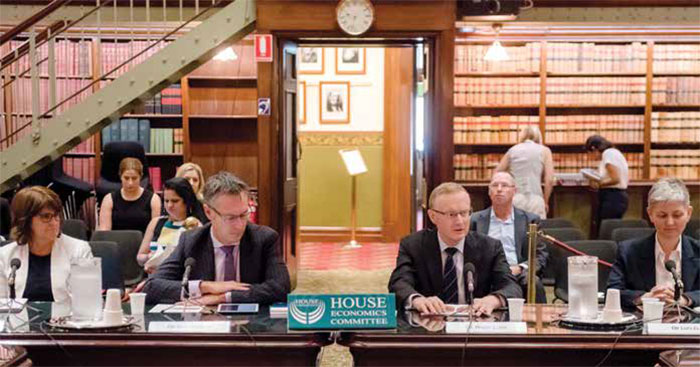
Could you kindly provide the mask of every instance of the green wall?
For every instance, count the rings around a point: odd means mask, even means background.
[[[348,174],[338,151],[344,149],[358,147],[368,168],[368,172],[357,177],[358,201],[358,227],[382,227],[382,155],[381,132],[378,139],[360,139],[360,144],[346,144],[358,141],[347,140],[349,133],[337,133],[345,138],[331,140],[305,139],[300,132],[300,141],[303,151],[298,167],[299,187],[299,218],[301,226],[350,227],[350,218],[351,178]]]

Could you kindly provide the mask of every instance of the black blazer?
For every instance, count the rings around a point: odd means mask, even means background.
[[[619,244],[616,261],[610,274],[607,287],[620,290],[622,306],[629,309],[635,307],[634,301],[650,290],[656,285],[655,262],[655,233],[647,237],[629,240]],[[687,236],[682,236],[681,265],[681,277],[684,284],[684,294],[692,300],[693,306],[700,306],[700,241]]]
[[[528,237],[527,239],[528,225],[531,223],[539,224],[540,218],[537,214],[531,213],[514,207],[514,233],[517,259],[519,264],[524,263],[528,264]],[[490,217],[492,208],[490,207],[481,211],[472,214],[471,219],[470,230],[487,235],[490,227]],[[541,272],[547,264],[548,253],[544,241],[538,241],[536,250],[537,266],[537,273]]]
[[[405,302],[410,295],[417,293],[427,297],[439,295],[443,287],[442,262],[438,238],[436,230],[422,230],[402,239],[400,244],[396,267],[391,275],[388,287],[389,292],[396,294],[397,306],[401,309],[405,306]],[[471,262],[476,268],[474,297],[479,298],[491,294],[498,294],[505,298],[517,298],[522,297],[522,292],[507,264],[501,243],[489,237],[470,231],[465,240],[464,253],[464,263]]]
[[[280,254],[279,235],[269,227],[248,223],[240,243],[240,282],[251,284],[249,291],[231,291],[231,302],[245,302],[267,304],[278,302],[286,302],[286,296],[290,291],[290,280],[287,268]],[[193,257],[196,261],[189,278],[191,280],[200,280],[215,281],[215,273],[214,249],[210,233],[211,229],[211,223],[202,227],[183,233],[175,250],[159,267],[155,274],[149,279],[144,289],[147,294],[146,302],[150,304],[159,303],[172,303],[180,300],[181,286],[181,280],[185,269],[184,262],[189,257]]]

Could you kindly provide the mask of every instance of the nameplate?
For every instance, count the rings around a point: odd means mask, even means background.
[[[525,322],[482,322],[476,321],[474,322],[446,322],[446,333],[451,334],[527,334],[527,327]]]
[[[394,294],[363,294],[331,295],[327,294],[319,295],[303,295],[289,294],[287,300],[287,307],[288,329],[293,330],[313,330],[368,329],[391,329],[396,328],[396,310]]]
[[[700,336],[700,324],[680,323],[648,323],[646,326],[648,335],[687,335]]]
[[[148,332],[175,333],[229,333],[231,329],[231,325],[230,321],[166,321],[153,321],[149,323]]]

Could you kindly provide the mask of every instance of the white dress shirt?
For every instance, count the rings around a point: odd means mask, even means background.
[[[225,281],[225,263],[226,253],[221,248],[225,246],[235,246],[233,254],[236,264],[236,281],[240,281],[240,242],[229,245],[225,245],[215,237],[213,231],[210,231],[210,233],[214,249],[215,277],[215,281]],[[193,280],[188,283],[191,298],[192,297],[200,297],[201,293],[200,286],[201,280]],[[228,292],[226,294],[226,301],[230,303],[230,296]]]
[[[655,244],[655,265],[656,285],[666,285],[674,287],[673,275],[665,268],[665,263],[667,260],[658,239],[658,235],[657,234]],[[673,260],[676,264],[676,270],[678,274],[681,274],[681,263],[682,255],[681,251],[682,247],[682,237],[679,237],[676,247],[670,254],[668,260]]]
[[[518,265],[518,260],[515,241],[514,230],[514,210],[511,206],[510,215],[506,220],[502,220],[495,215],[495,212],[492,207],[490,214],[490,220],[488,236],[498,240],[502,243],[506,258],[507,261],[510,266]]]

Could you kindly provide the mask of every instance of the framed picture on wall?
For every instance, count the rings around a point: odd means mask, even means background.
[[[306,81],[300,81],[297,86],[298,116],[298,124],[305,124],[306,122]]]
[[[350,82],[320,82],[319,87],[319,95],[320,124],[345,124],[350,123]]]
[[[305,48],[301,47],[303,48],[299,48],[298,61],[298,70],[299,74],[324,74],[324,55],[323,48]]]
[[[366,48],[343,47],[341,48],[336,48],[336,74],[365,74]]]

